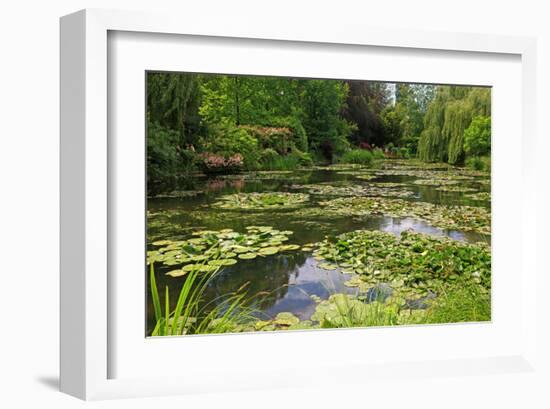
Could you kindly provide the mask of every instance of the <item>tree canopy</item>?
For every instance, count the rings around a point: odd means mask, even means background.
[[[230,157],[244,169],[277,168],[335,162],[360,155],[344,155],[352,149],[374,150],[378,148],[381,155],[417,156],[422,160],[462,164],[468,155],[488,155],[490,147],[490,88],[428,85],[424,84],[399,84],[352,80],[348,81],[273,77],[153,72],[147,75],[148,162],[152,179],[173,176],[200,168],[208,158],[210,164],[224,164]]]

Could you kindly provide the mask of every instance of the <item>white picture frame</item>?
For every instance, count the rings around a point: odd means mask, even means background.
[[[270,44],[291,45],[297,49],[313,48],[353,54],[364,47],[432,55],[468,53],[469,60],[494,55],[512,56],[520,65],[518,79],[520,88],[514,90],[521,99],[518,104],[522,112],[512,124],[522,134],[520,172],[510,177],[522,186],[522,195],[517,195],[512,204],[521,215],[516,227],[522,243],[521,252],[513,264],[495,263],[503,276],[512,265],[519,267],[520,295],[528,294],[527,283],[536,281],[541,272],[532,253],[536,247],[536,221],[527,206],[534,188],[533,167],[529,160],[535,152],[535,98],[536,42],[530,38],[398,30],[353,26],[327,31],[321,27],[282,27],[264,22],[247,26],[212,24],[194,20],[192,16],[101,10],[85,10],[61,18],[61,367],[60,388],[64,392],[86,400],[171,394],[196,393],[208,390],[224,391],[273,387],[318,385],[335,381],[333,374],[336,369],[349,371],[357,382],[390,377],[397,372],[411,379],[427,375],[438,376],[533,371],[537,368],[535,296],[519,297],[520,310],[505,331],[516,329],[517,333],[508,344],[504,339],[497,354],[491,355],[483,348],[478,354],[463,353],[410,356],[403,355],[396,360],[371,357],[354,364],[346,361],[321,365],[312,372],[307,362],[292,361],[267,370],[251,359],[244,359],[240,369],[237,361],[210,360],[205,371],[179,376],[173,373],[144,375],[153,364],[147,355],[160,350],[172,353],[180,348],[210,348],[216,350],[224,344],[233,351],[253,352],[255,342],[275,342],[284,346],[317,342],[323,345],[338,342],[354,343],[368,335],[382,344],[403,335],[420,340],[426,329],[397,328],[348,330],[286,334],[257,334],[217,337],[191,337],[183,347],[178,339],[146,340],[144,336],[139,339],[140,350],[129,347],[125,362],[134,357],[144,373],[129,365],[125,371],[114,370],[114,355],[127,345],[123,337],[117,336],[111,317],[117,308],[117,293],[108,287],[116,283],[110,275],[117,256],[112,252],[113,228],[119,221],[113,219],[113,200],[117,195],[113,172],[122,157],[117,154],[108,136],[117,131],[107,107],[113,92],[124,92],[125,88],[109,82],[114,50],[109,47],[109,36],[115,33],[134,33],[146,39],[155,35],[154,45],[182,36],[189,38],[222,39],[220,47],[253,39],[255,45]],[[445,326],[451,329],[431,331],[440,340],[474,335],[481,338],[499,326],[498,321],[486,326]],[[126,156],[141,162],[140,152],[130,149]],[[506,171],[506,165],[499,167],[497,156],[493,172]],[[189,364],[199,369],[200,359],[191,359]],[[494,154],[503,156],[507,154],[503,147]],[[136,312],[136,320],[144,319]],[[395,80],[395,78],[367,78]]]

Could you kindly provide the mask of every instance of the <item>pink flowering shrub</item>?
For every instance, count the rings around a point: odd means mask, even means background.
[[[226,158],[222,155],[207,152],[200,155],[201,163],[204,172],[209,173],[226,173],[238,171],[242,169],[244,165],[243,159],[242,155],[237,153]]]

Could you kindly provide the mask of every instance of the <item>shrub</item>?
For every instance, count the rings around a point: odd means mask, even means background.
[[[373,155],[370,151],[366,150],[358,149],[354,149],[344,153],[340,158],[339,162],[343,163],[358,164],[366,166],[370,166],[374,160]]]
[[[202,170],[206,173],[229,173],[238,171],[242,169],[244,165],[243,161],[243,157],[239,154],[235,154],[230,156],[226,158],[224,156],[207,152],[200,155],[201,162],[200,163]]]
[[[491,118],[486,116],[476,116],[472,121],[470,125],[464,130],[464,149],[467,155],[472,156],[483,156],[490,153],[491,145]]]
[[[405,147],[400,147],[402,148],[398,148],[397,153],[396,152],[398,158],[406,159],[410,158],[410,153],[409,149]]]
[[[191,172],[194,169],[196,157],[194,150],[180,148],[180,137],[179,133],[170,129],[161,126],[156,123],[148,122],[147,137],[147,174],[148,178],[154,181],[158,181],[179,174]]]
[[[301,150],[295,149],[292,154],[293,155],[297,157],[299,161],[299,165],[303,167],[309,167],[314,165],[314,162],[312,157],[310,153],[299,151]]]
[[[211,154],[221,156],[226,160],[238,154],[242,159],[243,167],[247,169],[253,169],[257,168],[260,155],[259,152],[258,140],[246,129],[242,127],[238,127],[229,122],[225,122],[210,127],[210,136],[202,140],[203,150]]]
[[[491,161],[490,157],[486,157],[472,156],[473,157],[468,157],[465,162],[466,166],[469,168],[480,171],[490,172],[491,170]]]
[[[292,133],[292,137],[293,147],[301,151],[308,151],[308,139],[307,134],[304,127],[299,119],[293,116],[288,117],[274,118],[270,121],[269,125],[272,126],[281,127],[289,129]]]
[[[374,159],[385,159],[385,154],[383,150],[379,148],[376,148],[371,151]]]
[[[289,128],[281,127],[265,127],[253,125],[241,125],[238,129],[244,130],[254,137],[258,142],[261,149],[273,149],[283,155],[290,152],[293,146],[293,133]]]

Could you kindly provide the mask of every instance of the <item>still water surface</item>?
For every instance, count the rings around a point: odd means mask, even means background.
[[[218,230],[229,228],[245,233],[245,227],[252,225],[268,225],[280,230],[290,230],[294,232],[288,243],[303,244],[322,241],[328,233],[334,235],[359,229],[379,230],[399,235],[402,231],[410,229],[434,235],[448,236],[456,240],[471,242],[482,240],[488,242],[491,238],[476,233],[439,229],[417,219],[376,216],[366,218],[340,217],[313,217],[308,219],[296,216],[292,210],[270,210],[262,211],[214,209],[209,206],[222,195],[240,192],[288,191],[293,192],[303,191],[290,188],[296,184],[327,183],[356,185],[377,182],[390,182],[407,183],[405,189],[414,191],[414,196],[408,199],[436,204],[488,206],[488,204],[467,198],[464,193],[438,191],[435,186],[428,186],[411,184],[417,177],[396,175],[382,175],[370,181],[365,181],[331,170],[316,170],[267,174],[250,180],[244,174],[227,177],[196,177],[180,182],[178,189],[193,190],[201,192],[194,197],[166,198],[148,198],[148,213],[154,216],[149,219],[147,232],[149,249],[152,241],[162,239],[188,239],[194,230]],[[249,294],[265,291],[271,293],[257,306],[266,319],[284,311],[292,312],[301,319],[308,319],[314,311],[316,305],[310,295],[316,295],[324,299],[334,292],[354,293],[358,290],[343,285],[351,276],[342,274],[338,271],[326,271],[317,266],[318,262],[309,254],[298,251],[250,260],[241,260],[235,265],[224,269],[212,282],[207,293],[207,298],[211,300],[236,290],[247,282]],[[172,268],[156,264],[157,282],[160,293],[164,293],[165,284],[169,286],[171,299],[174,304],[184,277],[172,278],[164,274]],[[319,207],[318,202],[334,198],[326,195],[312,195],[306,206]],[[488,191],[489,187],[474,181],[460,181],[460,186],[470,186],[479,191]],[[152,328],[154,317],[152,307],[148,301],[148,331]],[[169,215],[169,222],[155,223],[155,215]]]

